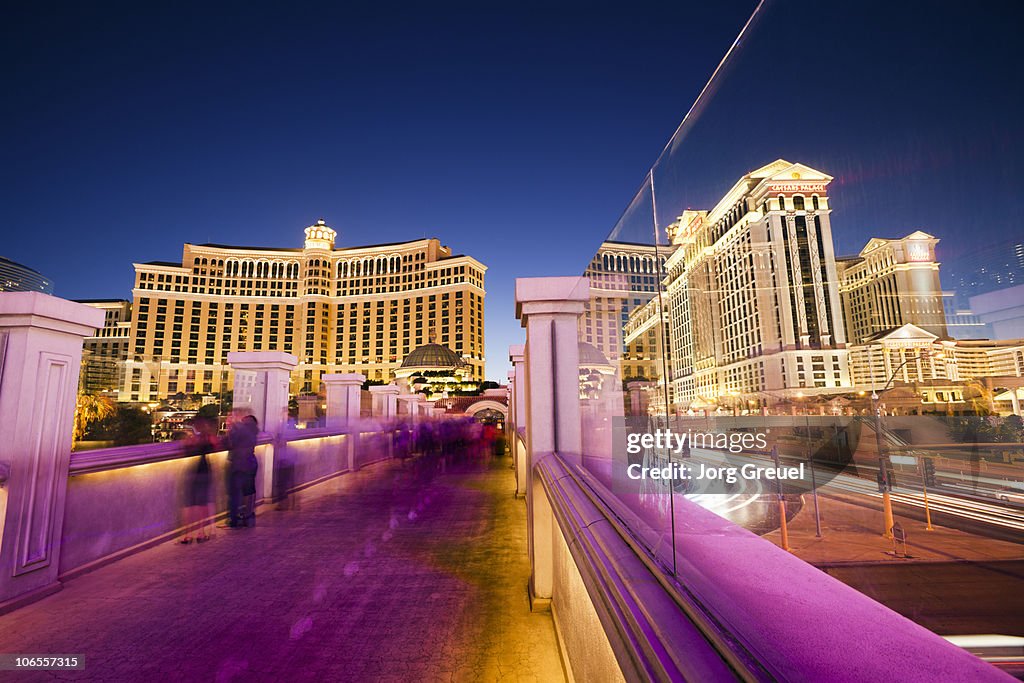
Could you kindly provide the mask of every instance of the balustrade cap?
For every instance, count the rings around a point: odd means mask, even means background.
[[[510,362],[515,363],[523,362],[525,358],[525,345],[509,345],[509,358]]]
[[[580,315],[583,311],[585,302],[589,301],[589,279],[582,277],[567,277],[519,278],[516,281],[516,317],[525,323],[528,316],[536,314],[544,314],[563,313]]]
[[[103,310],[38,292],[12,292],[0,294],[0,328],[34,327],[83,336],[91,335],[93,331],[103,326],[105,314]]]
[[[290,371],[298,365],[298,358],[292,354],[278,351],[262,351],[258,352],[229,352],[227,356],[228,364],[236,370],[266,370],[277,369]]]
[[[376,394],[395,395],[399,394],[400,388],[396,385],[391,384],[387,385],[369,386],[369,391]]]
[[[326,374],[321,377],[321,381],[327,385],[339,385],[343,386],[362,385],[366,380],[364,375],[357,373],[344,373],[342,374]]]

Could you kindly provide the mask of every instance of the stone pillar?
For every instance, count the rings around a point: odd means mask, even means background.
[[[527,431],[527,502],[528,538],[532,569],[529,588],[532,610],[549,609],[552,591],[553,519],[547,497],[534,475],[534,465],[554,452],[577,461],[582,449],[579,389],[578,321],[589,298],[589,281],[581,277],[516,279],[516,315],[526,329],[524,388],[525,400],[524,420]]]
[[[103,326],[103,311],[36,292],[0,293],[0,491],[0,613],[58,590],[59,559],[83,339]]]
[[[234,371],[233,407],[249,409],[256,418],[262,432],[276,434],[285,422],[288,408],[290,374],[298,364],[297,358],[291,354],[275,351],[261,351],[259,352],[229,352],[227,358],[229,364]]]
[[[323,375],[321,379],[326,388],[327,420],[327,427],[333,429],[341,429],[355,423],[360,419],[361,399],[361,388],[366,379],[362,374],[354,373],[347,374],[331,374]]]
[[[403,403],[407,414],[411,422],[414,424],[418,423],[419,419],[417,412],[417,408],[418,396],[415,394],[401,394],[395,397]]]
[[[510,407],[513,402],[517,428],[523,428],[526,423],[526,393],[525,370],[525,345],[511,345],[509,349],[509,355],[516,381]]]
[[[353,471],[358,470],[356,456],[360,434],[357,427],[361,416],[361,389],[366,377],[357,373],[347,374],[327,374],[320,377],[326,389],[326,424],[329,429],[345,429],[349,432],[345,438],[344,447],[346,451],[345,459],[347,469]]]
[[[508,446],[513,458],[513,468],[515,475],[515,497],[523,499],[526,495],[527,464],[525,454],[520,446],[518,433],[519,425],[522,419],[519,412],[517,400],[518,387],[522,383],[516,380],[516,370],[507,372],[509,393],[508,401],[509,411],[509,417],[506,432]]]
[[[369,390],[372,396],[372,415],[385,421],[389,422],[394,420],[397,416],[397,406],[399,390],[399,386],[392,384],[381,386],[371,386]]]

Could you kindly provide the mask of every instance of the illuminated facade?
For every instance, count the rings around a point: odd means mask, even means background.
[[[670,337],[670,318],[667,311],[662,309],[660,297],[655,296],[644,305],[633,310],[626,322],[624,340],[627,357],[634,358],[639,363],[643,363],[644,374],[634,376],[626,375],[623,379],[644,379],[656,382],[661,386],[665,381],[665,364],[671,360],[671,351],[667,344]]]
[[[939,266],[935,257],[935,247],[939,240],[925,232],[917,231],[900,239],[872,238],[857,257],[838,259],[838,270],[847,337],[851,343],[857,343],[885,331],[912,324],[939,337],[947,337],[946,314],[939,276]]]
[[[908,324],[870,338],[864,344],[850,345],[851,373],[858,388],[868,391],[880,391],[888,386],[909,388],[914,401],[924,410],[959,410],[965,407],[969,383],[973,380],[988,386],[1015,388],[1024,385],[1024,340],[965,340],[943,339],[913,324]],[[1013,412],[1020,415],[1019,407],[1014,399]]]
[[[216,393],[231,390],[233,374],[226,361],[230,351],[283,351],[298,356],[299,364],[292,376],[292,393],[318,393],[322,374],[358,372],[373,380],[391,381],[406,354],[426,343],[431,334],[463,358],[468,376],[482,381],[484,369],[484,265],[469,256],[454,254],[434,238],[392,244],[336,248],[336,232],[321,220],[306,229],[304,248],[254,248],[209,244],[185,244],[181,263],[153,262],[135,264],[136,273],[130,353],[120,400],[149,401],[180,393]]]
[[[674,248],[614,241],[605,241],[584,273],[590,284],[590,298],[579,324],[580,341],[593,345],[618,369],[622,378],[652,378],[659,374],[658,361],[644,347],[644,343],[629,345],[625,344],[624,333],[631,313],[656,297],[660,282],[665,273],[664,264]]]
[[[679,247],[667,262],[666,295],[668,299],[673,396],[679,408],[704,408],[743,398],[746,405],[767,405],[796,393],[825,394],[849,390],[851,384],[830,221],[831,210],[827,190],[832,177],[804,165],[778,160],[741,178],[711,211],[687,211],[668,228],[669,240]]]
[[[130,349],[131,335],[131,302],[124,300],[81,300],[77,302],[105,311],[104,326],[97,330],[93,336],[85,338],[83,342],[82,371],[80,375],[80,382],[83,392],[91,394],[118,392],[123,384],[123,374]]]

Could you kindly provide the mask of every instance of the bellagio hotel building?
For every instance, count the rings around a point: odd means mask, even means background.
[[[335,248],[336,232],[320,220],[305,230],[304,248],[257,248],[207,244],[185,244],[181,263],[156,262],[136,263],[130,348],[120,401],[156,401],[172,395],[220,393],[232,389],[233,374],[226,360],[231,351],[281,351],[294,354],[300,363],[292,375],[291,393],[318,392],[322,374],[357,372],[372,380],[390,381],[407,353],[432,339],[461,355],[476,380],[484,379],[484,265],[470,256],[455,255],[435,238],[360,247]]]

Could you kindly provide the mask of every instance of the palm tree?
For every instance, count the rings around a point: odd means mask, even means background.
[[[77,398],[73,432],[73,440],[76,442],[81,440],[92,425],[113,415],[115,411],[112,401],[108,397],[80,393]]]

